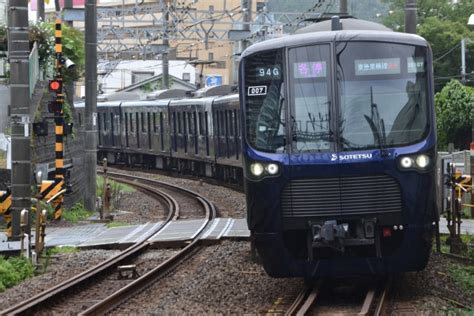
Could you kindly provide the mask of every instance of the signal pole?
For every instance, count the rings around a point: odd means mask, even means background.
[[[417,13],[416,0],[406,0],[405,9],[405,32],[408,33],[416,34],[416,23]]]
[[[9,0],[8,11],[8,47],[10,67],[11,121],[12,159],[11,189],[12,195],[12,203],[11,207],[12,221],[12,239],[18,240],[21,236],[20,221],[20,217],[22,209],[30,209],[31,201],[31,164],[30,141],[30,105],[29,82],[29,55],[30,51],[29,42],[28,1],[24,0]],[[28,220],[24,233],[30,235],[31,228]]]
[[[85,172],[86,186],[84,194],[84,204],[86,209],[93,211],[95,210],[96,194],[96,177],[97,145],[97,15],[96,0],[87,0],[85,12],[85,38],[86,48],[85,57],[86,67],[85,71],[86,81],[85,124],[86,122],[85,135]]]

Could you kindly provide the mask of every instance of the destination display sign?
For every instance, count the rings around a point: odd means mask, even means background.
[[[408,57],[407,60],[407,69],[408,73],[418,73],[423,72],[425,71],[425,67],[424,58],[420,57],[415,58],[411,57]]]
[[[375,75],[400,74],[401,69],[400,64],[400,58],[385,58],[381,59],[371,59],[355,60],[355,76]]]
[[[322,78],[326,77],[327,72],[326,61],[317,61],[315,62],[301,62],[293,64],[294,72],[294,79],[309,78]]]

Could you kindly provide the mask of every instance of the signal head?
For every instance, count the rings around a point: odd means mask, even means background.
[[[53,92],[58,92],[62,91],[62,81],[57,79],[56,79],[49,81],[49,90]]]

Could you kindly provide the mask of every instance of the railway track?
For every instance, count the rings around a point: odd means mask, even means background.
[[[298,294],[292,304],[287,311],[286,315],[294,315],[299,316],[315,314],[320,314],[354,315],[363,316],[374,315],[378,316],[386,313],[387,304],[392,284],[392,279],[390,276],[385,278],[380,279],[366,287],[364,286],[357,291],[365,291],[365,295],[362,303],[358,310],[356,304],[340,306],[329,301],[330,308],[327,307],[328,303],[328,298],[323,298],[325,292],[329,286],[327,279],[320,279],[311,284],[304,287]],[[326,305],[325,310],[319,305]]]
[[[179,204],[173,196],[156,188],[156,186],[165,186],[177,192],[181,192],[197,200],[204,210],[206,224],[202,226],[201,230],[189,244],[169,257],[163,262],[140,277],[122,287],[107,297],[96,299],[88,305],[88,309],[82,312],[85,315],[103,313],[122,302],[135,293],[161,277],[181,262],[182,259],[193,254],[198,248],[200,235],[205,231],[209,223],[216,215],[216,211],[212,203],[202,196],[189,190],[158,181],[116,173],[109,173],[109,176],[130,184],[150,194],[159,199],[168,211],[167,219],[133,245],[124,250],[119,254],[84,272],[20,303],[0,312],[1,315],[49,314],[49,308],[54,306],[54,311],[58,310],[57,305],[68,305],[68,297],[72,294],[76,295],[79,291],[83,291],[99,280],[103,280],[105,275],[112,275],[117,273],[119,267],[124,268],[126,264],[135,259],[151,248],[149,240],[170,223],[178,220],[183,212]]]

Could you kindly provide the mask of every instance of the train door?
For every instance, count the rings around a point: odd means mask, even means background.
[[[331,44],[318,44],[316,45],[296,47],[288,49],[288,80],[289,128],[288,132],[290,143],[290,161],[289,184],[284,188],[282,208],[283,217],[291,218],[333,215],[340,213],[339,184],[339,167],[337,159],[337,149],[334,134],[335,129],[333,117],[335,112],[333,98],[331,60]]]

